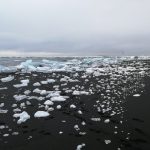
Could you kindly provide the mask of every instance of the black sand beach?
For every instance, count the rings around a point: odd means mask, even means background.
[[[81,78],[86,72],[67,72],[43,73],[34,72],[30,73],[12,73],[8,74],[4,73],[0,73],[0,78],[6,77],[9,75],[14,76],[14,80],[7,82],[0,82],[0,87],[5,89],[0,89],[0,104],[3,103],[2,110],[9,110],[6,112],[1,112],[0,117],[0,150],[42,150],[40,149],[49,150],[76,150],[78,145],[84,145],[81,149],[92,150],[139,150],[150,150],[150,122],[149,118],[150,112],[149,105],[150,107],[150,78],[147,73],[143,76],[139,75],[137,71],[133,71],[133,73],[129,75],[125,74],[121,74],[121,76],[116,76],[112,78],[113,74],[109,74],[96,76],[90,75],[85,78]],[[35,118],[34,115],[39,110],[44,111],[48,108],[43,103],[51,98],[46,98],[46,95],[41,95],[32,91],[37,88],[48,91],[61,91],[61,96],[68,96],[65,101],[58,101],[54,102],[52,109],[48,111],[50,115],[47,117],[39,118]],[[30,115],[30,119],[20,124],[17,124],[18,118],[13,117],[14,114],[19,113],[25,110]],[[23,95],[26,90],[31,91],[24,100],[17,101],[14,99],[14,95]],[[41,84],[38,88],[33,86],[34,83],[47,80],[48,79],[53,79],[57,82],[45,84]],[[67,90],[92,91],[90,94],[73,95],[72,92],[66,92]],[[29,79],[29,82],[28,86],[17,88],[13,85],[20,84],[20,80]],[[76,81],[69,82],[59,81],[66,76]],[[44,100],[38,100],[33,97],[30,99],[31,96],[44,97]],[[18,112],[13,109],[20,108]],[[115,75],[120,73],[114,72]],[[140,95],[133,96],[138,93]],[[14,106],[14,108],[12,104],[18,104]],[[9,88],[7,90],[3,87]],[[62,107],[57,107],[59,105]]]

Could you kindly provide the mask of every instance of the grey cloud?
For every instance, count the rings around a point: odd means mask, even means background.
[[[150,55],[150,46],[149,42],[150,38],[150,12],[149,8],[150,4],[149,0],[101,0],[38,0],[14,0],[12,1],[6,0],[0,2],[0,52],[9,51],[14,52],[17,56],[17,52],[29,53],[30,52],[40,52],[40,51],[52,53],[73,54],[84,55],[86,51],[86,55],[99,55],[103,54],[110,55]]]

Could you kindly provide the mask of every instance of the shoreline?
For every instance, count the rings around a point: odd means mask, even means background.
[[[147,69],[144,75],[139,75],[141,64],[138,63],[133,66],[137,69],[131,71],[118,73],[111,69],[106,72],[100,72],[103,70],[88,70],[84,71],[58,72],[49,72],[45,73],[39,72],[18,72],[11,74],[0,74],[0,87],[5,89],[0,89],[0,108],[1,112],[0,119],[0,148],[3,150],[41,150],[42,148],[46,150],[57,150],[61,149],[70,150],[75,150],[80,145],[85,144],[82,149],[90,150],[94,148],[94,150],[104,149],[105,150],[131,150],[140,148],[142,150],[146,150],[150,147],[150,143],[149,139],[150,135],[149,124],[150,124],[149,117],[150,112],[148,107],[150,102],[148,98],[150,95],[149,91],[150,85],[149,71]],[[21,113],[24,112],[28,113],[21,118],[21,123],[18,122],[19,118],[13,116]],[[34,114],[40,111],[50,115],[41,117],[42,114],[38,115],[37,119]],[[131,64],[121,64],[121,66],[126,65],[129,67],[133,65],[131,61]],[[148,64],[143,64],[143,66],[148,66]]]

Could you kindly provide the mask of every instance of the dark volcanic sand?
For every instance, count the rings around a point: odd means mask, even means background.
[[[101,103],[105,100],[99,95],[102,93],[107,96],[106,89],[101,89],[101,92],[96,86],[98,83],[101,87],[101,84],[97,82],[103,77],[107,86],[110,82],[109,76],[91,77],[87,83],[82,79],[80,77],[81,71],[78,78],[81,82],[69,83],[65,86],[60,86],[59,90],[62,91],[61,95],[66,95],[70,97],[64,102],[54,102],[54,111],[50,112],[50,116],[45,118],[34,118],[34,113],[39,110],[45,110],[45,108],[38,108],[39,103],[43,104],[45,101],[29,100],[32,104],[23,109],[32,117],[24,123],[17,125],[17,119],[13,118],[13,111],[12,104],[17,103],[19,109],[19,103],[24,102],[28,100],[23,100],[20,102],[16,102],[13,97],[16,94],[23,94],[24,90],[29,90],[33,91],[36,87],[33,87],[33,83],[45,80],[48,78],[56,79],[56,83],[45,85],[41,85],[38,89],[55,90],[52,85],[60,85],[59,79],[64,75],[72,77],[73,73],[56,73],[55,77],[50,73],[33,73],[39,76],[33,76],[33,74],[13,74],[16,78],[10,82],[4,83],[0,82],[0,87],[8,87],[8,90],[0,90],[0,103],[4,102],[5,104],[4,109],[9,111],[5,114],[0,114],[0,125],[4,125],[9,127],[0,130],[0,150],[74,150],[78,147],[76,146],[84,143],[87,145],[81,149],[92,150],[115,150],[119,149],[134,150],[150,150],[150,118],[149,120],[150,112],[150,78],[146,77],[142,81],[145,85],[144,91],[140,97],[133,97],[134,92],[129,95],[122,91],[122,87],[128,88],[132,86],[133,83],[126,85],[120,81],[124,81],[124,79],[118,79],[121,83],[118,82],[114,89],[121,92],[120,96],[114,95],[112,91],[108,94],[111,97],[115,96],[114,103],[110,101],[110,103],[112,110],[104,113],[97,111],[97,99]],[[85,91],[88,91],[91,84],[93,84],[94,94],[90,95],[83,95],[75,96],[70,93],[66,94],[62,88],[66,87],[72,88],[76,85],[84,85]],[[21,79],[28,79],[31,81],[27,87],[17,88],[13,87],[14,84],[19,84]],[[101,122],[96,122],[91,120],[92,117],[101,118]],[[110,117],[110,112],[114,110],[120,113]],[[73,126],[77,124],[81,130],[76,131]],[[62,108],[59,110],[56,109],[57,104],[61,104]],[[75,104],[76,108],[71,110],[70,104]],[[104,140],[111,140],[111,144],[105,144]],[[104,123],[104,119],[110,119],[110,123]],[[77,113],[78,109],[84,113],[81,115]],[[39,96],[39,95],[31,92],[28,96],[35,95]],[[5,133],[9,133],[9,137],[3,137]],[[86,122],[85,126],[81,125],[82,120]],[[12,135],[13,132],[19,132],[19,135]],[[79,132],[86,132],[86,135],[80,135]],[[0,78],[8,76],[5,74],[1,74]],[[139,84],[142,84],[137,79],[134,80]],[[60,136],[59,131],[64,131]],[[63,119],[67,122],[62,122]],[[141,90],[139,85],[139,91]],[[116,130],[117,134],[114,133]]]

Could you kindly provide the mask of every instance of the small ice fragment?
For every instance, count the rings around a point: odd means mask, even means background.
[[[56,97],[60,96],[60,91],[52,91],[45,97],[48,98],[52,97]]]
[[[80,92],[75,90],[72,94],[73,95],[80,95]]]
[[[73,91],[72,95],[89,95],[89,92],[84,91],[80,91],[74,90],[76,91]]]
[[[78,110],[78,114],[83,114],[81,110]]]
[[[47,93],[47,91],[45,90],[41,90],[37,88],[32,91],[35,93],[37,93],[41,95],[46,95]]]
[[[81,150],[84,146],[85,148],[85,143],[81,143],[83,144],[77,146],[76,150]]]
[[[115,130],[116,129],[119,127],[115,126]]]
[[[9,89],[7,87],[4,87],[0,88],[0,90],[4,90]]]
[[[26,95],[28,95],[32,92],[30,90],[26,90],[24,93]]]
[[[28,105],[31,105],[31,102],[30,101],[26,101],[27,106]]]
[[[57,107],[57,109],[61,109],[61,105],[57,105],[56,109]]]
[[[41,92],[41,90],[37,88],[32,91],[35,93],[36,93],[40,94]]]
[[[37,82],[32,85],[34,86],[40,86],[42,85],[38,82]]]
[[[54,109],[55,108],[52,107],[48,108],[48,111],[54,111]]]
[[[46,95],[47,93],[47,91],[45,90],[41,90],[41,94],[40,92],[41,95]]]
[[[29,135],[28,140],[32,139],[32,136],[30,136]]]
[[[80,130],[79,126],[78,125],[74,125],[74,129],[78,131],[79,130]]]
[[[50,83],[54,83],[56,81],[53,79],[47,79],[47,82]]]
[[[80,91],[80,94],[83,95],[89,95],[89,92],[84,91]]]
[[[70,107],[71,108],[75,109],[77,107],[73,104],[71,104]]]
[[[45,97],[37,97],[36,99],[39,101],[41,101],[45,99]]]
[[[67,120],[62,120],[61,122],[65,123],[66,121]]]
[[[28,86],[29,80],[30,79],[25,79],[27,80],[21,80],[21,84],[12,85],[17,88]]]
[[[101,121],[101,119],[99,118],[91,118],[91,120],[97,122]]]
[[[4,107],[4,103],[0,103],[0,108]]]
[[[48,112],[44,111],[37,111],[34,115],[35,118],[46,117],[48,117],[50,114]]]
[[[86,124],[83,120],[81,123],[84,127]]]
[[[105,144],[110,144],[111,142],[111,140],[104,140]]]
[[[60,82],[67,82],[68,80],[64,78],[62,78],[61,77]]]
[[[52,101],[48,100],[43,103],[46,105],[50,105],[50,106],[54,104]]]
[[[20,133],[18,132],[13,132],[12,135],[18,135]]]
[[[20,106],[20,108],[25,108],[25,103],[21,103]]]
[[[28,84],[29,83],[29,79],[25,79],[20,81],[22,82],[20,83],[24,84]]]
[[[51,101],[65,101],[66,99],[62,96],[58,96],[57,97],[53,97],[52,96]]]
[[[18,108],[15,109],[13,109],[13,112],[20,112],[22,110]]]
[[[8,112],[8,110],[4,110],[0,109],[0,114],[4,114]]]
[[[18,114],[14,114],[13,117],[18,118],[19,116],[19,121],[18,119],[17,124],[20,124],[24,122],[29,119],[30,119],[30,116],[27,112],[23,111],[22,113]]]
[[[86,132],[79,132],[79,135],[86,135]]]
[[[13,85],[15,88],[18,88],[27,86],[27,84],[17,84]]]
[[[25,95],[15,95],[12,97],[14,97],[16,101],[20,101],[28,97]]]
[[[4,125],[0,125],[0,129],[4,129],[6,127]]]
[[[132,96],[137,97],[141,96],[139,95],[141,94],[135,94]]]
[[[2,136],[7,137],[9,136],[9,134],[5,134]]]
[[[61,132],[60,130],[59,134],[63,134],[62,130]]]
[[[45,84],[44,85],[49,83],[47,82],[49,81],[41,81],[41,84]]]
[[[1,78],[1,81],[4,82],[9,82],[13,80],[14,78],[14,76],[10,76],[12,75],[9,76],[4,78]]]
[[[105,123],[109,123],[110,121],[110,119],[107,119],[103,122]]]

